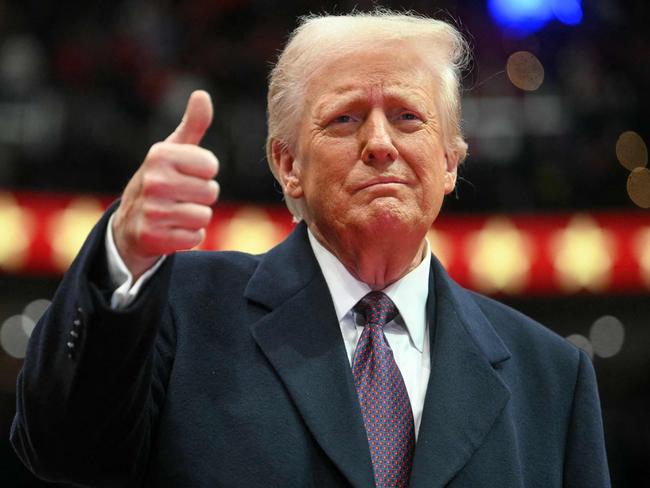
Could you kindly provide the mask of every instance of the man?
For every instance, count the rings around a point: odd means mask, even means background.
[[[216,157],[198,145],[212,118],[212,105],[206,92],[192,93],[181,125],[164,141],[153,146],[119,201],[100,221],[60,285],[53,304],[34,332],[18,386],[18,408],[11,439],[23,461],[42,478],[90,486],[209,487],[302,486],[603,487],[609,483],[594,371],[587,356],[538,324],[503,305],[458,287],[431,254],[425,236],[437,217],[445,194],[451,192],[467,148],[460,132],[459,75],[467,51],[459,33],[445,22],[384,12],[306,19],[295,32],[270,76],[268,159],[292,212],[301,221],[286,241],[261,257],[235,253],[181,253],[202,241],[218,191]]]

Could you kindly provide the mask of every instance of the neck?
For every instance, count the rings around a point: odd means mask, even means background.
[[[337,258],[354,277],[365,283],[373,290],[381,290],[400,279],[420,264],[423,258],[426,247],[426,243],[423,232],[401,233],[394,236],[385,235],[382,239],[368,240],[358,238],[359,233],[347,233],[341,236],[333,233],[326,235],[320,232],[318,228],[310,225],[310,229],[318,241]]]

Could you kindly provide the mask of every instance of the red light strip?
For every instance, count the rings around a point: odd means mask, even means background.
[[[441,259],[452,276],[464,286],[488,293],[524,294],[611,293],[642,293],[650,290],[650,213],[641,211],[578,214],[478,215],[442,214],[429,237],[435,254]],[[21,275],[60,275],[69,264],[93,224],[114,198],[109,196],[48,194],[24,192],[0,193],[0,271]],[[235,249],[258,253],[263,252],[284,238],[293,228],[291,216],[283,206],[254,206],[222,203],[217,205],[202,249]]]

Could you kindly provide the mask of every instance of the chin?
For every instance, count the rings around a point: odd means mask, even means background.
[[[410,232],[422,225],[423,221],[420,216],[404,208],[404,205],[396,205],[397,202],[376,202],[376,200],[365,216],[365,225],[377,231],[390,232]]]

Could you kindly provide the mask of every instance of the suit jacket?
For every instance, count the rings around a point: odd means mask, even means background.
[[[211,487],[369,487],[374,485],[369,449],[352,376],[331,297],[301,223],[282,244],[261,256],[230,252],[185,252],[168,259],[135,302],[125,310],[111,311],[105,284],[103,239],[108,215],[99,222],[61,283],[52,305],[33,332],[17,390],[17,411],[10,438],[21,460],[37,475],[47,480],[72,482],[80,486]],[[430,325],[431,371],[412,469],[411,487],[609,487],[609,482],[597,388],[591,362],[583,352],[517,311],[456,285],[434,258],[431,270],[427,314]]]

